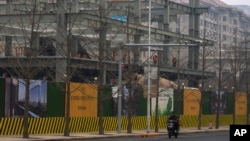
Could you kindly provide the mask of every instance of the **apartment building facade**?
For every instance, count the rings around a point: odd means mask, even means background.
[[[205,63],[205,70],[217,71],[217,77],[221,76],[221,83],[222,87],[228,87],[232,88],[237,86],[232,86],[237,84],[242,85],[241,82],[245,84],[248,80],[242,78],[250,78],[246,75],[249,70],[248,68],[249,62],[248,56],[250,55],[249,50],[250,42],[249,44],[250,35],[249,37],[250,29],[250,16],[246,14],[241,10],[237,9],[238,8],[227,6],[229,7],[210,7],[208,13],[205,13],[200,16],[200,37],[215,41],[213,46],[206,47],[205,62],[202,62],[202,57],[200,57],[201,64]],[[228,81],[238,81],[234,84],[229,84]]]

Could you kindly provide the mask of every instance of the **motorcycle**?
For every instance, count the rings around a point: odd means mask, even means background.
[[[179,131],[178,121],[172,120],[168,120],[167,125],[168,136],[170,139],[173,135],[176,139],[178,137]]]

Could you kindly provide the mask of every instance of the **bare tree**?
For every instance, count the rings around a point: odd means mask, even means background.
[[[41,73],[45,70],[45,67],[51,65],[49,64],[53,63],[40,55],[44,53],[42,52],[46,52],[47,46],[43,48],[39,48],[39,35],[44,33],[50,35],[50,33],[46,32],[46,26],[41,25],[40,22],[43,18],[44,11],[40,9],[41,5],[38,0],[27,3],[23,2],[24,7],[21,10],[18,6],[12,9],[14,13],[9,18],[8,22],[1,25],[1,29],[9,28],[13,30],[12,36],[6,36],[5,46],[2,46],[6,57],[1,62],[5,69],[12,77],[19,78],[24,80],[25,90],[25,96],[24,105],[18,105],[24,108],[24,112],[23,119],[23,138],[29,138],[28,128],[29,128],[28,118],[30,117],[29,113],[30,91],[30,84],[32,83],[32,79],[36,78],[43,79],[43,74],[41,77]],[[42,28],[43,32],[40,32]]]
[[[233,109],[233,124],[237,123],[236,122],[236,112],[240,109],[236,109],[236,105],[235,105],[240,98],[242,97],[242,93],[244,93],[243,96],[245,96],[246,112],[246,123],[248,119],[248,73],[247,75],[248,69],[248,57],[247,42],[246,37],[244,38],[240,38],[239,35],[242,31],[240,31],[240,29],[235,28],[234,33],[234,39],[230,50],[228,54],[229,60],[229,65],[233,72],[231,77],[233,78],[232,92],[233,90],[232,97],[234,102]]]

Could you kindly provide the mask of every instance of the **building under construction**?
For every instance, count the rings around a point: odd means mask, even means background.
[[[207,33],[203,35],[206,29],[200,29],[201,25],[208,17],[211,6],[206,5],[206,2],[198,0],[189,0],[189,3],[180,3],[168,0],[151,0],[152,4],[149,6],[149,0],[5,0],[1,0],[0,9],[1,54],[0,63],[2,75],[7,72],[14,77],[27,77],[25,69],[32,68],[28,76],[37,79],[46,78],[53,81],[60,82],[70,78],[72,81],[87,82],[96,81],[96,78],[104,84],[109,84],[116,80],[118,76],[118,64],[121,59],[125,68],[132,68],[135,73],[147,74],[147,69],[148,64],[159,69],[160,76],[180,84],[196,87],[202,82],[204,87],[204,80],[210,79],[214,80],[216,70],[214,68],[206,69],[202,52],[206,49],[214,48],[215,43],[212,37],[207,39]],[[209,25],[214,31],[209,33],[213,38],[212,34],[217,34],[219,24],[213,25],[211,20]],[[216,19],[217,23],[226,20],[217,12],[212,18]],[[250,25],[247,19],[243,19],[247,24],[240,26],[246,28]],[[149,38],[151,48],[150,55],[148,50],[149,44]],[[122,55],[119,56],[119,49],[122,49]],[[153,60],[153,56],[157,56],[157,60]],[[243,23],[239,17],[237,21]],[[172,61],[174,57],[177,61]],[[208,26],[201,26],[207,28]]]

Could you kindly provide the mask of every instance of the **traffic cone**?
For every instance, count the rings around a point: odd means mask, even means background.
[[[211,120],[209,123],[209,129],[213,129],[213,124]]]

